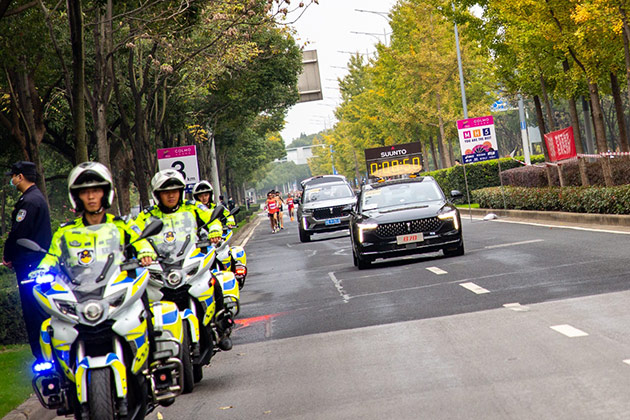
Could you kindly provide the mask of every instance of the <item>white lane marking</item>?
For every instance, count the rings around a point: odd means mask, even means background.
[[[507,304],[504,304],[503,307],[506,307],[504,308],[519,312],[524,312],[529,311],[529,307],[521,305],[520,303],[511,303]]]
[[[308,257],[313,257],[317,254],[317,250],[307,250],[308,254],[309,253]]]
[[[345,292],[341,283],[336,277],[333,272],[329,272],[328,274],[330,278],[334,284],[345,303],[349,303],[348,302],[350,298]]]
[[[513,246],[528,244],[540,242],[541,242],[545,241],[542,239],[537,239],[533,240],[530,240],[518,242],[502,244],[493,245],[489,246],[485,246],[484,249],[490,249],[506,247]]]
[[[447,274],[448,272],[437,267],[427,267],[426,269],[429,271],[433,272],[434,274],[439,275]]]
[[[342,248],[338,250],[333,254],[336,255],[349,255],[347,254],[346,253],[346,249],[344,248]]]
[[[575,230],[595,232],[606,233],[612,233],[619,234],[630,235],[630,232],[613,230],[602,229],[581,227],[577,226],[567,226],[546,224],[530,222],[518,221],[502,219],[496,219],[491,222],[507,223],[522,224],[536,226],[554,228],[571,229]]]
[[[292,248],[292,245],[288,243],[285,245],[289,248]]]
[[[255,223],[256,223],[254,227],[253,227],[248,235],[243,241],[240,246],[242,247],[246,247],[245,246],[251,238],[254,233],[255,229],[256,229],[263,219],[259,217]]]
[[[471,291],[476,294],[481,294],[490,293],[490,291],[486,289],[479,286],[472,282],[468,282],[466,283],[462,283],[459,285]]]
[[[624,362],[623,363],[630,365],[630,359],[626,359],[622,361]]]
[[[563,324],[561,325],[551,326],[550,328],[570,338],[587,336],[589,334],[572,326],[567,324]]]

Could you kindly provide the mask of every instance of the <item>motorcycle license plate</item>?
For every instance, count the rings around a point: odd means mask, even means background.
[[[412,233],[414,234],[400,235],[396,237],[397,243],[399,245],[413,243],[421,242],[424,240],[423,235],[422,233]]]
[[[331,225],[340,224],[341,222],[340,218],[330,218],[332,219],[328,219],[325,221],[325,225]]]

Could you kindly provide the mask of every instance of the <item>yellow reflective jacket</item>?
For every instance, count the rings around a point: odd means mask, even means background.
[[[215,229],[217,228],[222,230],[222,223],[217,219],[210,223],[209,223],[212,213],[206,206],[199,202],[193,200],[189,200],[179,206],[179,208],[173,213],[184,212],[189,212],[193,214],[197,223],[197,228],[198,228],[208,223],[209,224],[204,228],[209,231],[211,227]],[[136,217],[136,222],[142,230],[149,223],[151,218],[163,219],[164,214],[157,204],[146,208]]]
[[[53,235],[50,247],[48,253],[40,263],[38,268],[49,268],[58,265],[58,259],[61,255],[60,245],[65,235],[73,235],[72,230],[74,229],[86,227],[83,217],[78,217],[72,221],[61,225]],[[120,234],[121,248],[123,249],[128,244],[138,239],[142,231],[132,219],[127,220],[110,214],[105,214],[105,219],[103,223],[111,224],[115,225]],[[146,239],[136,242],[132,245],[137,252],[137,258],[140,259],[148,255],[154,259],[158,256]],[[72,237],[66,237],[66,242],[72,242]]]

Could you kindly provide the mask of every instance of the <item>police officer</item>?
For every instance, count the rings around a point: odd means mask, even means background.
[[[48,249],[51,243],[52,234],[51,229],[49,208],[43,195],[35,184],[37,174],[35,164],[25,161],[15,162],[5,175],[10,176],[9,184],[23,194],[18,200],[12,215],[12,227],[4,247],[3,261],[4,265],[15,270],[16,274],[25,324],[33,355],[38,359],[41,355],[39,340],[41,323],[49,317],[35,300],[32,291],[34,281],[28,277],[30,272],[35,269],[45,255],[31,251],[16,244],[17,239],[25,238],[35,241],[44,249]]]

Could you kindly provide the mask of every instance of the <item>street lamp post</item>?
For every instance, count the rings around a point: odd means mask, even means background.
[[[377,15],[382,17],[387,20],[388,26],[390,19],[389,21],[388,13],[386,12],[382,12],[370,10],[360,9],[355,9],[355,11],[365,13],[369,13]],[[387,37],[386,28],[383,29],[384,40],[384,44],[386,47],[388,43],[387,41]]]

